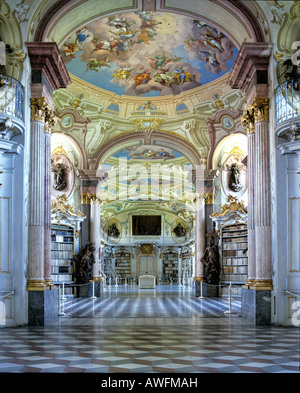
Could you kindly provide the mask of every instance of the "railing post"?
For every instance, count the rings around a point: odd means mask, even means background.
[[[231,283],[230,281],[229,290],[229,310],[224,312],[226,314],[236,314],[234,313],[236,312],[232,311],[231,304]]]

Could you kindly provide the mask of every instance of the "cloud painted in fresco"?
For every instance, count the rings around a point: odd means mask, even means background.
[[[128,13],[109,18],[105,17],[90,23],[69,37],[60,48],[62,56],[70,73],[92,84],[120,95],[124,94],[134,96],[148,96],[176,94],[210,82],[223,75],[231,69],[238,51],[230,40],[220,32],[200,21],[177,14],[143,12],[145,13]]]

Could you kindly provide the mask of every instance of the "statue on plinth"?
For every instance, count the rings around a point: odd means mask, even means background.
[[[85,247],[82,248],[77,256],[75,256],[75,272],[76,282],[79,284],[84,284],[89,283],[90,279],[91,281],[93,277],[93,264],[95,263],[94,256],[93,252],[95,251],[94,243],[87,243]]]

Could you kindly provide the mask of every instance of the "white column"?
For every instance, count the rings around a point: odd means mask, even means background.
[[[256,276],[254,286],[263,289],[272,289],[272,258],[271,215],[271,199],[270,162],[269,123],[268,119],[269,113],[269,99],[256,97],[253,102],[255,123],[255,145],[256,149],[255,156],[255,197],[254,206],[255,210],[254,214],[255,226],[255,246]]]
[[[202,256],[203,257],[205,249],[205,198],[201,195],[197,195],[195,201],[195,281],[203,281],[204,271],[204,267],[201,261]]]
[[[45,282],[50,286],[52,282],[51,273],[51,134],[48,128],[45,133],[45,195],[44,218],[44,274]]]
[[[255,174],[256,160],[255,154],[256,150],[255,139],[254,111],[252,106],[249,106],[244,117],[241,119],[242,123],[247,129],[247,148],[248,152],[247,163],[248,170],[247,174],[248,178],[248,222],[247,226],[248,232],[248,275],[247,284],[250,285],[256,279],[255,244],[255,207],[254,209],[255,193],[256,188],[255,185]]]
[[[256,281],[256,285],[262,285],[264,286],[272,281],[271,228],[270,199],[270,168],[269,145],[269,123],[266,121],[260,121],[255,123],[256,164],[255,173],[256,182],[255,183],[255,231]]]
[[[94,254],[94,258],[95,262],[93,268],[93,281],[101,281],[100,268],[100,253],[101,247],[100,224],[100,202],[96,197],[95,199],[91,198],[90,201],[90,240],[94,245],[95,249]]]
[[[31,119],[30,152],[30,169],[29,190],[29,205],[28,250],[28,271],[27,290],[44,290],[46,285],[44,282],[44,217],[45,195],[45,151],[44,112],[45,102],[42,97],[35,99],[31,99]]]

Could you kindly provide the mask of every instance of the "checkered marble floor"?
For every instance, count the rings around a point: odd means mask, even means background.
[[[164,286],[155,290],[142,290],[120,287],[106,290],[101,298],[97,299],[86,298],[66,300],[62,306],[63,315],[52,323],[44,327],[0,328],[0,372],[4,373],[111,373],[286,373],[299,373],[299,329],[270,326],[251,326],[240,318],[240,305],[238,299],[233,300],[231,309],[235,314],[228,314],[228,299],[198,299],[193,296],[193,291]]]

